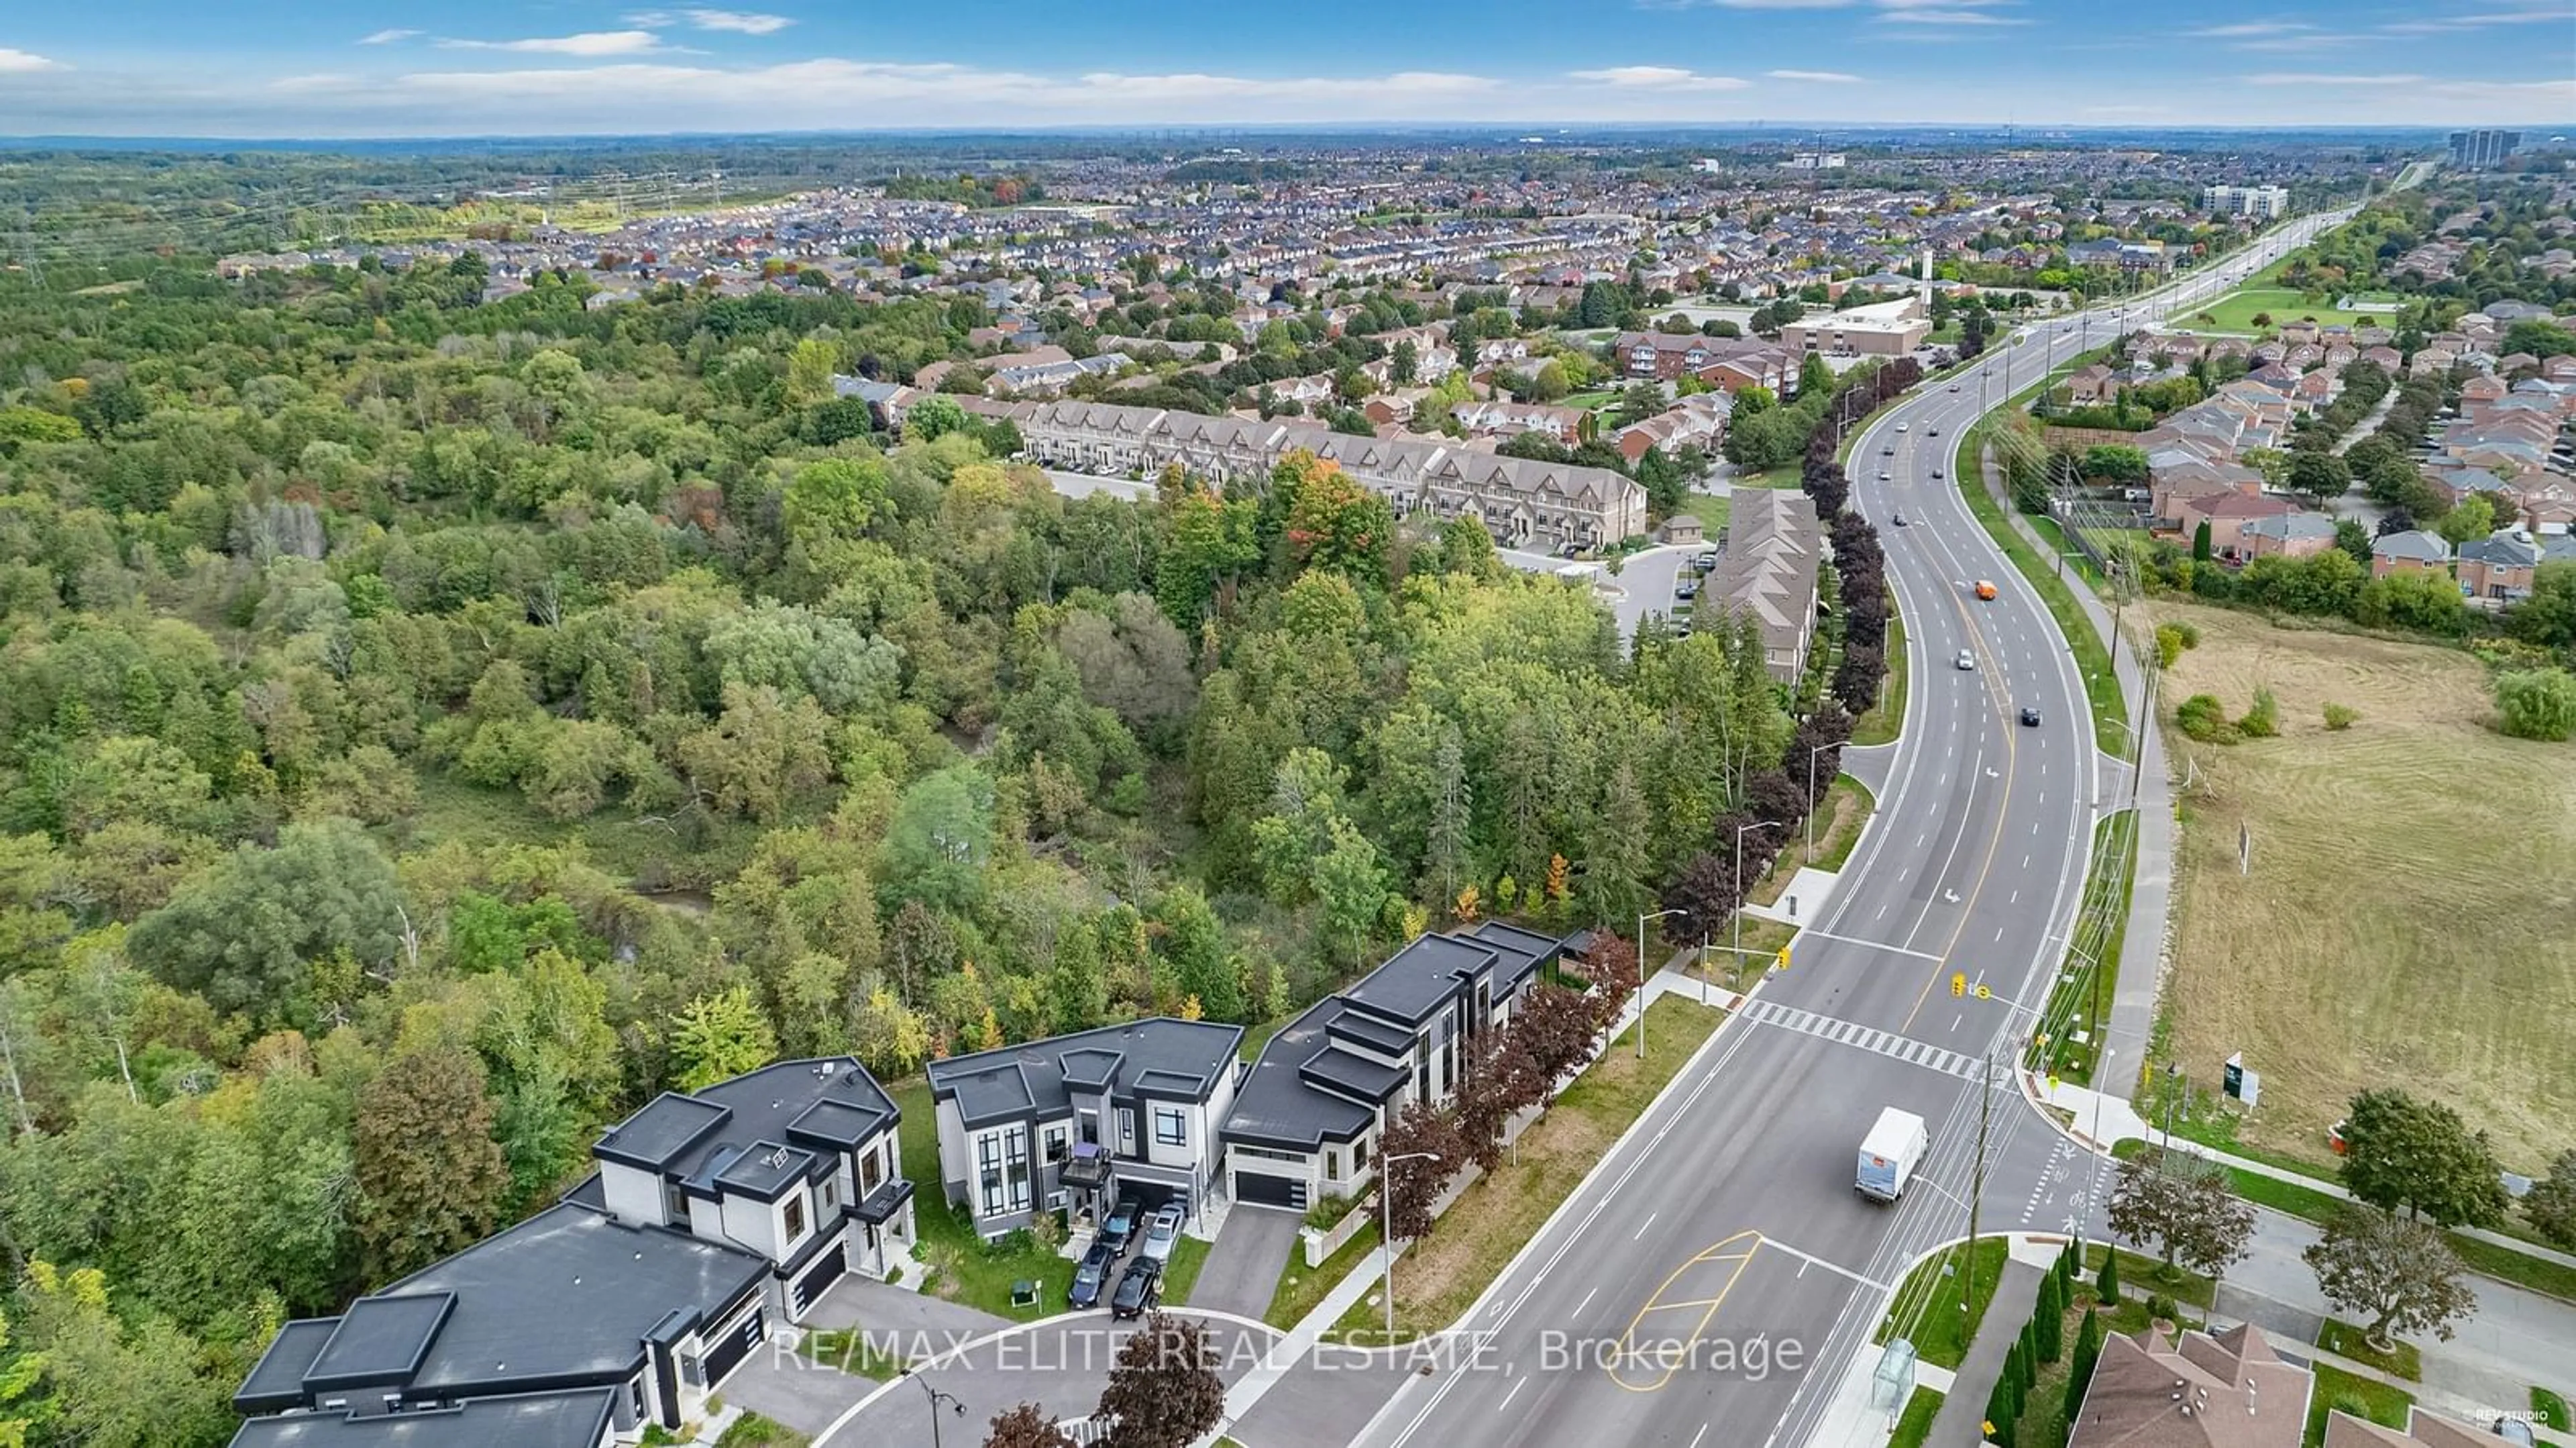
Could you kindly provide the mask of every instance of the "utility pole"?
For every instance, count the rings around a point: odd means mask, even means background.
[[[1968,1250],[1966,1255],[1967,1291],[1962,1305],[1964,1313],[1976,1299],[1977,1247],[1982,1195],[1992,1111],[1992,1091],[1993,1055],[1990,1048],[1984,1059],[1980,1082],[1980,1105],[1969,1201]]]

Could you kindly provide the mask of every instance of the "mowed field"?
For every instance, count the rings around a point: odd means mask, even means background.
[[[2343,312],[2328,303],[2309,303],[2298,290],[2272,287],[2253,287],[2236,290],[2206,305],[2180,312],[2169,320],[2175,331],[2260,335],[2271,331],[2284,322],[2312,318],[2320,325],[2376,323],[2385,326],[2394,325],[2394,316]],[[2270,316],[2270,324],[2256,324],[2252,318],[2261,313]],[[2206,322],[2199,320],[2205,311],[2214,320]]]
[[[2178,777],[2193,762],[2177,864],[2175,958],[2168,994],[2179,1061],[2197,1084],[2216,1090],[2225,1057],[2240,1049],[2262,1078],[2261,1106],[2239,1134],[2249,1143],[2327,1160],[2323,1134],[2355,1090],[2394,1084],[2447,1102],[2490,1133],[2507,1168],[2539,1175],[2576,1121],[2576,748],[2506,739],[2485,726],[2491,708],[2485,668],[2463,652],[2320,632],[2278,630],[2248,614],[2173,604],[2154,613],[2198,625],[2203,640],[2168,672],[2159,704]],[[2282,736],[2225,746],[2195,744],[2170,727],[2175,704],[2208,692],[2241,717],[2259,686],[2275,691]],[[2340,734],[2323,728],[2320,707],[2329,700],[2361,710],[2361,720]],[[2252,828],[2251,875],[2238,874],[2239,823]]]

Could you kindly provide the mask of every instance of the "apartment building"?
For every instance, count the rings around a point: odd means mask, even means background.
[[[1644,488],[1613,470],[1499,456],[1443,440],[1349,436],[1309,422],[1196,414],[1086,402],[1010,403],[963,397],[968,411],[1013,420],[1022,436],[1028,457],[1044,466],[1109,476],[1151,476],[1170,464],[1214,482],[1263,477],[1291,452],[1303,451],[1332,464],[1389,501],[1398,517],[1477,518],[1503,547],[1552,549],[1598,547],[1646,531]]]
[[[1932,329],[1921,299],[1912,296],[1804,318],[1781,327],[1780,341],[1793,355],[1809,353],[1866,356],[1904,356],[1921,347]]]
[[[1759,640],[1768,672],[1775,681],[1794,684],[1803,670],[1817,620],[1817,575],[1823,541],[1814,502],[1800,491],[1747,488],[1735,492],[1726,548],[1701,594],[1697,616],[1704,621],[1725,615],[1749,624]]]
[[[2213,214],[2251,217],[2260,220],[2277,220],[2288,213],[2289,195],[2286,189],[2278,185],[2238,186],[2220,184],[2206,187],[2202,194],[2202,210]]]

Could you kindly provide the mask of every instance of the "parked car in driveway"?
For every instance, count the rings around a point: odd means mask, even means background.
[[[1155,1212],[1144,1228],[1142,1259],[1160,1263],[1168,1260],[1182,1231],[1185,1215],[1179,1206],[1166,1205]]]
[[[1098,1240],[1110,1246],[1114,1253],[1123,1253],[1134,1235],[1141,1210],[1139,1203],[1132,1198],[1122,1198],[1103,1220]]]
[[[1120,1279],[1111,1300],[1112,1319],[1131,1319],[1139,1317],[1159,1304],[1159,1288],[1162,1271],[1161,1263],[1140,1257],[1130,1264]]]
[[[1078,1310],[1086,1310],[1097,1306],[1106,1288],[1110,1272],[1117,1262],[1119,1253],[1106,1242],[1096,1240],[1079,1263],[1068,1294],[1068,1306]]]

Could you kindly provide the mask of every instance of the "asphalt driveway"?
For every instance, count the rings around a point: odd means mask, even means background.
[[[1260,1319],[1267,1310],[1289,1253],[1298,1250],[1299,1214],[1237,1203],[1227,1215],[1189,1297],[1188,1306]]]

